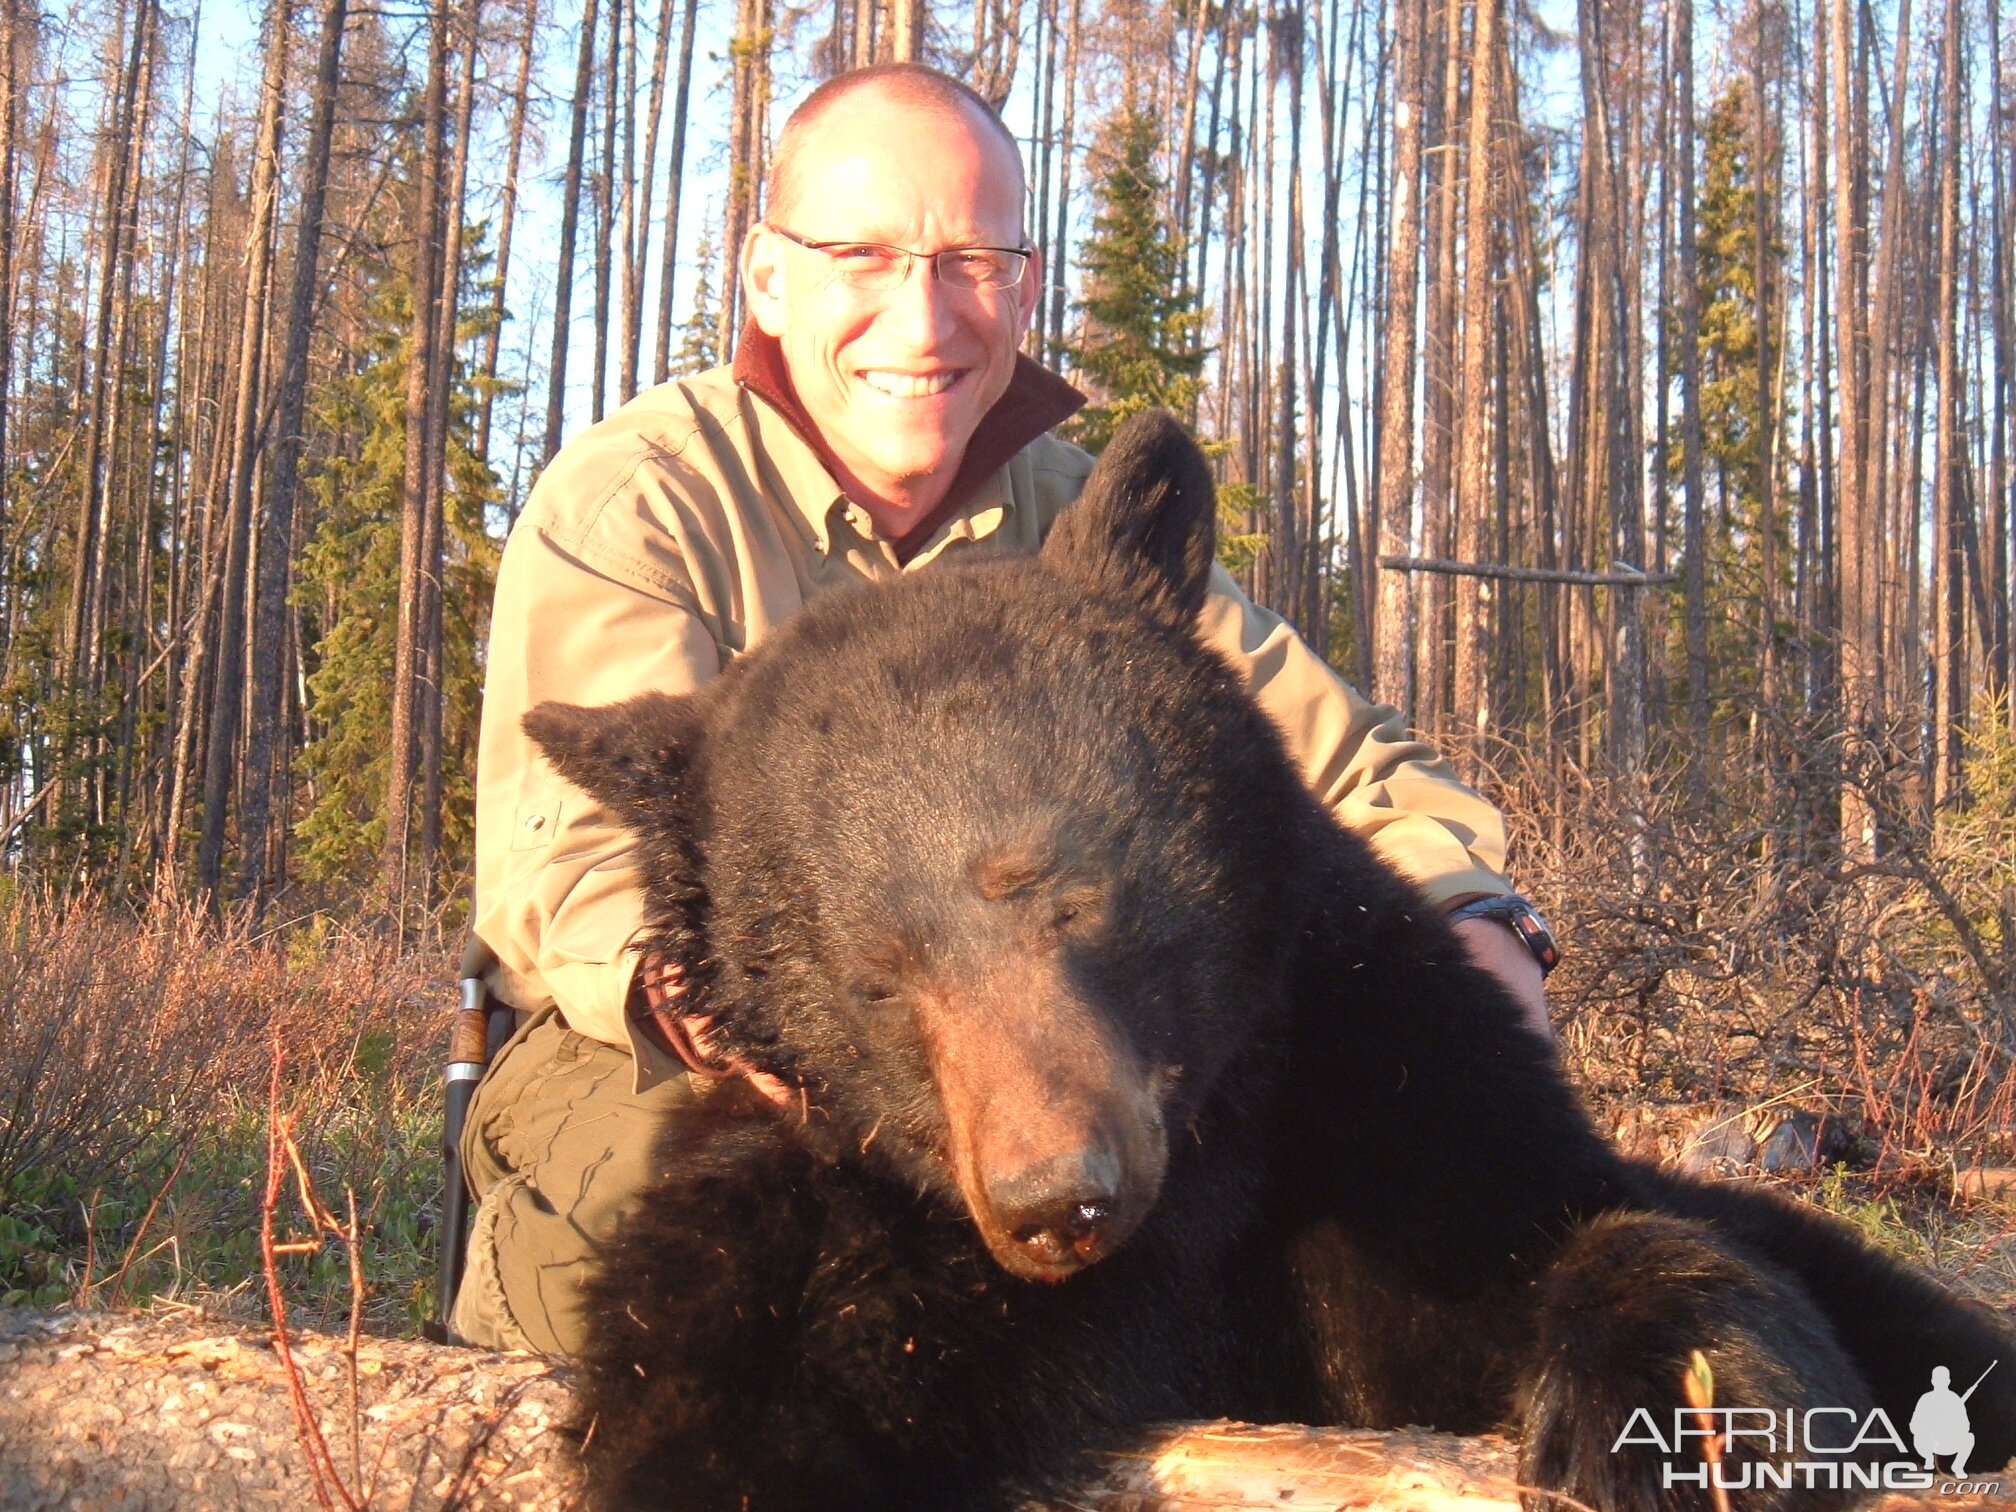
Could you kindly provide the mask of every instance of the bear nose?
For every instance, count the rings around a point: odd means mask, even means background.
[[[1099,1259],[1119,1204],[1120,1169],[1118,1160],[1107,1150],[1099,1149],[1060,1157],[990,1185],[989,1196],[998,1223],[1032,1260],[1043,1266],[1076,1268]]]

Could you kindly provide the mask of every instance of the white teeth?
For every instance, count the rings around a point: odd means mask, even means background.
[[[956,370],[945,370],[926,375],[911,375],[891,372],[869,371],[861,373],[862,380],[880,392],[897,398],[919,398],[932,396],[948,390],[960,375]]]

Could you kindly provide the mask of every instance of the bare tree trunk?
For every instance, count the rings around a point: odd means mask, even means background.
[[[662,383],[670,377],[671,349],[679,224],[682,206],[683,172],[697,0],[685,0],[678,78],[673,119],[673,136],[669,155],[662,264],[660,269],[658,322],[654,369],[656,381]]]
[[[1771,168],[1773,152],[1767,109],[1765,62],[1766,15],[1761,1],[1754,7],[1756,34],[1751,52],[1751,90],[1754,115],[1752,255],[1754,264],[1756,401],[1759,431],[1757,488],[1762,582],[1759,595],[1761,668],[1760,687],[1766,707],[1776,706],[1778,589],[1776,470],[1776,393],[1773,375],[1772,296],[1770,218],[1774,201]]]
[[[1834,394],[1829,360],[1836,323],[1832,303],[1835,280],[1827,224],[1831,217],[1827,188],[1832,170],[1831,83],[1828,28],[1816,26],[1813,48],[1815,75],[1811,93],[1813,121],[1810,187],[1806,198],[1813,246],[1809,274],[1813,358],[1809,398],[1813,415],[1813,610],[1809,626],[1816,649],[1808,706],[1815,715],[1840,722],[1840,567],[1838,475],[1836,464]],[[1815,837],[1837,834],[1840,817],[1837,791],[1822,802],[1815,796],[1813,816]]]
[[[1439,97],[1429,98],[1428,131],[1437,148],[1426,158],[1427,202],[1433,209],[1427,225],[1420,493],[1420,532],[1426,555],[1445,557],[1453,555],[1456,325],[1459,303],[1456,260],[1460,174],[1453,159],[1462,106],[1462,0],[1435,0],[1428,32],[1431,85],[1438,66],[1442,77]],[[1432,574],[1417,586],[1417,690],[1413,721],[1424,731],[1439,732],[1444,726],[1449,699],[1452,584],[1447,578]]]
[[[206,424],[203,409],[197,409],[194,443],[203,471],[192,495],[201,501],[201,528],[191,528],[192,544],[185,554],[192,572],[205,563],[186,630],[190,648],[181,668],[180,716],[176,722],[163,841],[167,880],[172,885],[179,877],[179,854],[193,789],[201,777],[199,749],[205,750],[206,695],[217,636],[218,612],[228,554],[218,538],[220,511],[217,503],[225,452],[214,421]],[[222,400],[229,400],[229,373],[213,349],[222,345],[215,332],[223,324],[219,309],[224,297],[221,259],[205,258],[196,348],[199,383],[208,378]],[[215,231],[223,221],[219,192],[225,176],[212,167],[205,221]]]
[[[488,462],[503,326],[506,315],[506,291],[518,201],[518,182],[529,94],[529,83],[537,31],[538,0],[525,0],[524,24],[510,121],[495,274],[495,289],[489,330],[486,336],[477,425],[476,456]]]
[[[1493,164],[1498,0],[1474,0],[1467,162],[1463,319],[1460,379],[1456,557],[1478,563],[1490,558],[1490,441],[1488,418],[1490,339],[1495,300],[1493,278],[1496,214]],[[1483,578],[1457,579],[1454,706],[1456,731],[1474,742],[1490,734],[1495,718],[1490,685],[1493,586]]]
[[[7,332],[0,340],[0,563],[7,560],[12,541],[9,428],[13,388],[15,255],[15,203],[18,175],[18,141],[21,112],[21,62],[29,19],[24,13],[25,0],[0,0],[0,324]],[[11,580],[4,588],[10,602],[19,592]],[[0,638],[5,636],[5,616],[0,614]]]
[[[195,883],[200,896],[218,898],[228,794],[230,790],[244,678],[246,566],[251,545],[251,508],[271,272],[288,41],[292,26],[292,0],[273,0],[268,12],[265,41],[266,58],[258,139],[253,160],[243,316],[239,340],[224,567],[203,781],[204,815],[198,850]]]
[[[1985,673],[1989,691],[2004,698],[2009,731],[2016,734],[2016,639],[2012,639],[2012,614],[2016,614],[2011,552],[2016,545],[2016,500],[2012,500],[2012,425],[2016,414],[2016,299],[2012,299],[2011,237],[2016,234],[2010,218],[2009,195],[2016,187],[2016,109],[2003,93],[1990,113],[1990,225],[1991,271],[1990,317],[1993,375],[1990,422],[1989,595],[1991,607]],[[1989,55],[1997,78],[2004,68],[2000,0],[1988,0]],[[1997,132],[2008,139],[2009,159],[2005,161]]]
[[[1690,769],[1698,781],[1705,780],[1709,737],[1710,703],[1706,590],[1706,548],[1702,467],[1704,443],[1701,401],[1699,258],[1696,223],[1696,130],[1692,34],[1693,0],[1677,0],[1676,66],[1680,129],[1679,243],[1680,364],[1682,395],[1682,462],[1683,486],[1682,567],[1688,695]]]
[[[1415,384],[1416,320],[1422,216],[1419,196],[1422,150],[1427,0],[1400,0],[1394,10],[1394,148],[1390,231],[1387,239],[1386,306],[1377,450],[1379,461],[1377,536],[1380,555],[1412,555],[1415,487],[1413,417]],[[1411,720],[1415,697],[1411,585],[1405,573],[1386,569],[1379,574],[1375,629],[1375,688],[1377,696]]]
[[[609,28],[604,72],[603,125],[599,172],[595,175],[594,354],[591,394],[590,423],[600,422],[606,412],[612,270],[614,248],[617,182],[618,101],[623,95],[620,72],[624,18],[634,6],[634,0],[611,0],[608,16]]]
[[[718,355],[724,362],[738,333],[740,310],[739,262],[742,245],[756,218],[764,153],[763,122],[769,82],[770,0],[739,0],[735,37],[729,151],[729,181],[723,251],[720,334],[722,347]]]
[[[1042,278],[1049,276],[1050,260],[1048,241],[1050,226],[1049,208],[1055,145],[1053,131],[1056,109],[1057,61],[1057,0],[1037,0],[1032,45],[1038,62],[1033,83],[1032,138],[1028,162],[1031,199],[1025,216],[1024,239],[1036,249]],[[1047,356],[1047,301],[1039,288],[1037,307],[1024,341],[1024,349],[1039,362]]]
[[[923,0],[891,0],[894,22],[892,48],[893,61],[909,62],[921,60],[926,19]]]
[[[239,882],[240,895],[252,898],[256,915],[265,906],[267,834],[276,783],[275,758],[284,711],[284,628],[293,554],[293,527],[301,455],[309,354],[320,275],[319,254],[348,0],[325,0],[309,129],[300,170],[303,184],[279,385],[275,443],[266,478],[265,538],[259,554],[255,602],[246,790],[240,825],[244,869]]]
[[[99,275],[89,367],[82,476],[72,567],[69,631],[66,642],[69,678],[81,691],[90,683],[98,654],[95,626],[101,622],[102,605],[95,601],[92,585],[102,582],[101,553],[106,550],[102,514],[106,494],[108,394],[113,375],[113,328],[120,268],[125,255],[134,117],[142,69],[152,31],[154,0],[139,0],[117,89],[109,108],[106,186],[103,203]]]
[[[1833,177],[1836,267],[1835,322],[1839,443],[1834,488],[1840,563],[1841,676],[1844,722],[1852,742],[1872,738],[1881,720],[1879,577],[1882,541],[1875,538],[1875,516],[1864,486],[1865,435],[1863,382],[1866,365],[1862,294],[1858,275],[1862,249],[1855,188],[1857,145],[1851,0],[1831,0],[1832,95],[1837,169]],[[1852,779],[1843,783],[1841,795],[1842,846],[1851,856],[1874,856],[1878,842],[1874,809]]]
[[[1966,683],[1964,511],[1968,457],[1962,434],[1959,351],[1959,180],[1961,164],[1961,76],[1964,65],[1960,0],[1946,0],[1939,168],[1939,234],[1936,353],[1938,397],[1936,503],[1942,538],[1938,627],[1938,691],[1935,733],[1935,801],[1945,802],[1958,795],[1961,778],[1966,706]]]
[[[483,0],[467,0],[466,31],[456,109],[455,146],[443,216],[444,251],[437,294],[438,312],[430,377],[427,474],[428,498],[422,545],[422,632],[418,750],[421,791],[419,878],[426,904],[433,904],[441,835],[443,707],[446,698],[443,583],[448,438],[451,426],[450,405],[456,361],[462,243],[475,92],[475,70]]]
[[[640,226],[648,228],[648,203],[640,217],[637,196],[636,146],[637,104],[637,0],[624,0],[621,33],[621,178],[617,200],[617,218],[621,257],[619,295],[618,404],[626,404],[637,392],[644,248],[640,243]],[[657,92],[662,99],[662,74]]]
[[[1059,153],[1054,228],[1049,239],[1051,294],[1049,305],[1050,360],[1054,362],[1060,357],[1064,339],[1064,316],[1069,248],[1068,229],[1073,179],[1077,96],[1083,48],[1082,0],[1071,0],[1070,16],[1064,42],[1064,99],[1061,147]]]
[[[1287,179],[1289,187],[1288,244],[1292,250],[1283,274],[1281,344],[1277,359],[1277,392],[1270,410],[1275,424],[1272,498],[1274,545],[1269,554],[1274,565],[1273,606],[1297,622],[1306,640],[1318,641],[1318,628],[1306,617],[1305,576],[1313,567],[1313,545],[1303,528],[1298,508],[1297,467],[1298,353],[1300,304],[1296,284],[1303,242],[1299,200],[1295,193],[1301,178],[1301,103],[1306,49],[1299,12],[1277,13],[1272,24],[1281,31],[1281,47],[1293,50],[1287,68],[1289,86]]]
[[[674,0],[661,0],[653,54],[642,170],[637,180],[637,201],[634,222],[626,219],[626,264],[623,391],[625,402],[637,392],[642,330],[642,307],[649,251],[658,144],[662,119]],[[634,5],[632,50],[634,55]]]
[[[1522,212],[1509,219],[1516,291],[1511,303],[1514,337],[1519,353],[1525,421],[1523,437],[1527,457],[1539,563],[1544,569],[1558,569],[1561,506],[1551,430],[1546,364],[1541,340],[1542,322],[1539,287],[1539,254],[1532,217],[1523,211],[1530,201],[1520,152],[1507,152],[1510,187],[1506,202]],[[1551,734],[1560,734],[1566,703],[1566,659],[1561,588],[1541,587],[1538,598],[1543,713]],[[1508,51],[1506,88],[1509,97],[1513,83]]]
[[[564,176],[556,275],[553,335],[549,364],[546,421],[541,453],[542,467],[559,448],[564,417],[571,306],[586,124],[593,82],[598,0],[585,0],[571,117],[568,157]]]
[[[423,582],[429,505],[433,376],[435,364],[448,358],[437,350],[439,289],[454,273],[443,268],[440,167],[445,154],[445,81],[449,23],[448,0],[433,0],[430,12],[427,68],[423,100],[423,136],[415,222],[411,336],[405,397],[405,456],[402,489],[400,560],[382,879],[386,909],[402,933],[410,887],[410,851],[425,619]]]
[[[1876,249],[1873,312],[1865,338],[1866,379],[1857,388],[1864,401],[1861,448],[1862,495],[1871,516],[1865,536],[1873,542],[1888,541],[1893,552],[1900,548],[1902,536],[1916,532],[1916,510],[1892,508],[1892,408],[1901,376],[1898,358],[1904,343],[1899,283],[1907,274],[1905,249],[1915,238],[1913,198],[1905,170],[1905,110],[1912,50],[1912,6],[1909,0],[1900,0],[1889,137],[1879,214],[1880,238]],[[1903,626],[1883,626],[1875,655],[1880,682],[1884,640],[1896,650],[1895,633]],[[1853,162],[1851,178],[1867,174],[1865,139]],[[1896,686],[1907,698],[1917,679],[1893,671]],[[1880,583],[1888,569],[1881,551],[1870,569]],[[1908,664],[1915,656],[1915,647],[1892,663],[1893,668]],[[1895,514],[1896,526],[1886,523]]]
[[[854,0],[854,22],[852,67],[864,67],[874,62],[874,23],[879,0]]]

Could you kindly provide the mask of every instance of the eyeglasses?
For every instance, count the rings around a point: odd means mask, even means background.
[[[980,246],[950,247],[934,253],[922,253],[895,246],[857,241],[813,241],[772,223],[768,228],[795,245],[824,254],[832,263],[839,279],[854,289],[873,292],[889,292],[906,284],[914,261],[928,261],[939,282],[956,288],[991,291],[1007,290],[1019,286],[1033,254],[1031,250]]]

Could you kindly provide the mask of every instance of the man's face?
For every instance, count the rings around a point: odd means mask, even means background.
[[[762,329],[778,339],[797,396],[836,459],[862,489],[891,505],[929,509],[942,497],[979,422],[1008,386],[1041,282],[1034,259],[1015,289],[984,291],[944,284],[920,258],[898,289],[869,292],[843,282],[831,258],[758,226],[744,247],[744,276],[753,315]],[[800,152],[791,202],[772,207],[771,222],[811,241],[872,241],[927,254],[959,246],[1022,246],[1022,174],[1010,146],[976,120],[903,104],[866,89],[836,104],[814,125]]]

